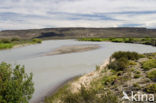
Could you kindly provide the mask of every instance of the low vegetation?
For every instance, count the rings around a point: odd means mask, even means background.
[[[112,56],[112,58],[115,58],[117,60],[123,58],[127,60],[138,60],[140,58],[144,57],[144,56],[135,52],[128,52],[130,51],[126,52],[118,51],[120,52],[115,52]]]
[[[156,70],[154,70],[150,71],[147,75],[147,77],[154,81],[156,81]]]
[[[112,59],[116,59],[115,60],[111,62],[108,66],[110,68],[117,71],[121,71],[122,69],[122,71],[127,68],[130,64],[131,63],[133,62],[129,60],[138,60],[140,58],[144,57],[144,56],[135,52],[126,52],[118,51],[120,52],[115,52],[111,57]],[[133,63],[135,63],[134,61]]]
[[[63,87],[57,92],[51,96],[50,96],[45,99],[45,103],[121,103],[124,101],[124,103],[129,103],[129,101],[125,101],[120,98],[122,98],[123,97],[122,92],[125,91],[129,96],[130,94],[129,90],[130,91],[138,92],[139,91],[146,94],[147,93],[156,93],[156,87],[155,78],[156,80],[155,69],[153,68],[149,71],[145,71],[142,67],[142,63],[148,61],[148,60],[156,58],[156,57],[155,53],[143,54],[139,54],[135,52],[124,52],[118,51],[120,52],[116,52],[111,56],[109,65],[100,69],[100,66],[96,66],[96,70],[94,73],[98,72],[99,76],[93,79],[89,85],[83,84],[79,90],[78,92],[73,92],[72,82],[68,83],[68,86],[66,85]],[[87,82],[87,77],[86,79],[86,84]],[[90,78],[90,74],[88,78]]]
[[[32,42],[37,43],[42,43],[42,40],[37,38],[36,38],[32,40]]]
[[[12,43],[0,43],[0,49],[8,49],[13,47],[15,45]]]
[[[146,92],[151,93],[156,93],[156,84],[148,84],[147,86],[146,84],[145,90]]]
[[[24,67],[19,65],[15,66],[15,68],[11,68],[13,67],[9,64],[3,62],[3,63],[0,64],[0,103],[29,103],[29,101],[31,98],[34,91],[34,85],[32,81],[32,72],[29,76],[24,70]]]
[[[112,92],[108,91],[102,91],[106,93],[98,96],[99,95],[97,95],[99,91],[100,90],[94,90],[94,88],[89,90],[83,86],[81,86],[80,92],[76,93],[66,92],[66,94],[62,99],[64,103],[118,103],[118,99]]]
[[[73,92],[69,89],[70,87],[71,82],[66,84],[65,83],[64,87],[60,88],[53,96],[48,96],[50,97],[45,98],[45,103],[58,103],[59,99],[60,100],[64,103],[118,103],[118,101],[119,101],[117,96],[110,90],[105,90],[101,87],[94,87],[93,85],[93,87],[89,89],[82,85],[81,86],[80,91],[76,93],[71,93]],[[108,83],[108,79],[104,79],[107,81]],[[101,91],[101,95],[97,95],[100,93]],[[92,82],[93,84],[96,82]],[[113,76],[112,78],[114,78]]]
[[[133,43],[144,44],[149,45],[156,46],[156,38],[152,38],[146,37],[148,38],[81,38],[78,40],[83,41],[97,41],[95,42],[100,41],[98,42],[103,41],[109,41],[113,42],[126,43]]]
[[[150,59],[148,60],[143,62],[142,65],[143,69],[145,70],[149,70],[153,68],[156,68],[156,59]]]
[[[28,40],[23,40],[19,38],[17,38],[13,37],[15,38],[11,38],[7,39],[7,38],[0,39],[0,49],[7,49],[12,48],[17,45],[30,44],[42,43],[42,40],[40,39],[34,38],[36,39]]]

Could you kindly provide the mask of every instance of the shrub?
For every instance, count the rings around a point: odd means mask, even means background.
[[[129,65],[136,65],[137,63],[133,61],[129,61]]]
[[[156,59],[150,59],[142,63],[142,66],[144,70],[149,70],[153,68],[156,68]]]
[[[156,93],[156,84],[148,84],[147,86],[146,84],[145,91],[148,93]]]
[[[21,40],[17,37],[14,37],[10,40],[13,41],[19,41]]]
[[[111,75],[113,76],[106,76],[104,77],[102,82],[103,82],[104,85],[108,85],[111,84],[112,86],[117,78],[117,76],[115,75]]]
[[[119,101],[118,102],[118,97],[113,93],[109,91],[104,91],[104,93],[100,94],[102,96],[98,96],[97,93],[99,92],[92,89],[89,90],[87,89],[83,86],[82,85],[80,92],[78,93],[72,93],[68,91],[63,97],[62,100],[64,103],[118,103]]]
[[[108,66],[108,68],[118,71],[120,71],[124,70],[130,65],[135,65],[137,64],[133,61],[129,61],[132,60],[137,60],[142,57],[144,56],[135,52],[126,52],[118,51],[120,52],[115,52],[111,57],[111,58],[115,58],[115,61],[111,62]]]
[[[81,103],[82,99],[79,95],[80,94],[76,94],[75,92],[75,94],[70,92],[66,92],[66,94],[62,99],[63,102],[66,103]]]
[[[3,43],[11,43],[10,39],[3,38],[5,39],[1,39],[0,42]]]
[[[129,43],[133,43],[134,42],[133,38],[129,38],[124,42]]]
[[[132,87],[140,88],[140,85],[137,83],[136,83],[132,85],[134,86]]]
[[[118,71],[122,71],[126,69],[128,65],[128,60],[124,58],[121,58],[112,62],[108,65],[108,68]]]
[[[2,63],[0,65],[0,103],[28,103],[28,102],[31,98],[34,91],[34,89],[32,79],[32,74],[28,75],[25,73],[24,68],[19,65],[18,65],[13,69],[12,69],[10,64]]]
[[[107,92],[106,90],[105,94],[102,94],[100,99],[99,97],[96,101],[97,102],[91,102],[94,103],[119,103],[118,97],[113,93],[109,91]]]
[[[32,42],[37,43],[42,43],[42,40],[37,38],[36,38],[32,40],[34,41]]]
[[[136,74],[135,73],[134,78],[140,78],[142,76],[140,74]]]
[[[135,71],[136,74],[141,74],[141,72],[139,71]]]
[[[115,52],[112,56],[112,58],[118,59],[123,58],[130,60],[137,60],[142,57],[144,56],[135,52],[126,52],[118,51],[120,52]]]
[[[150,72],[147,74],[147,77],[154,81],[156,81],[156,70],[154,70]]]
[[[111,41],[114,42],[124,42],[124,39],[122,38],[112,38]]]
[[[133,84],[133,88],[136,90],[140,90],[141,88],[139,84],[138,83],[134,83],[136,84]]]

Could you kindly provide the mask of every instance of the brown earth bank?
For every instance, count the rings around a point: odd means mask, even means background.
[[[104,38],[107,37],[156,37],[156,29],[138,28],[126,27],[124,28],[52,28],[38,29],[20,30],[8,30],[0,31],[0,38],[4,38],[17,37],[23,39],[41,38],[48,39],[72,39],[94,37]]]
[[[100,46],[98,45],[93,44],[95,45],[93,45],[89,44],[91,45],[85,44],[81,45],[75,45],[67,46],[63,46],[59,48],[57,48],[53,51],[51,52],[46,54],[47,56],[50,55],[54,55],[65,54],[77,52],[82,52],[86,51],[93,50],[100,48]]]

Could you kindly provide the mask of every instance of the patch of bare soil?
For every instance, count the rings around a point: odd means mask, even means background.
[[[55,51],[49,52],[49,53],[45,55],[49,56],[47,55],[57,55],[71,53],[78,52],[82,52],[96,49],[100,48],[100,46],[98,45],[93,44],[95,45],[88,45],[84,44],[86,45],[77,45],[67,46],[63,46],[54,50]]]

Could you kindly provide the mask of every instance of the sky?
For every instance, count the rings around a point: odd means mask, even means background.
[[[0,30],[21,29],[34,29],[45,28],[66,27],[139,27],[156,28],[156,0],[0,0]]]

